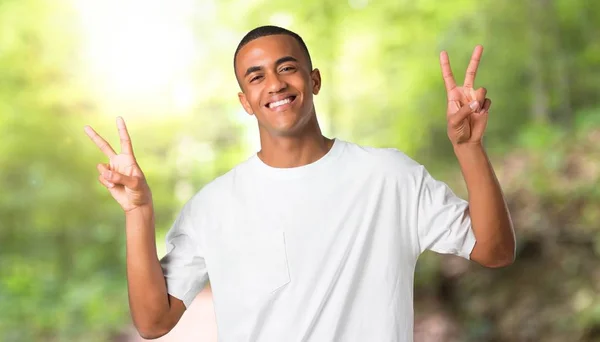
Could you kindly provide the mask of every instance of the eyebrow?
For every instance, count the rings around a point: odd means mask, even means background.
[[[286,62],[297,62],[299,61],[295,58],[291,56],[286,56],[278,59],[275,63],[276,67],[277,66]],[[245,74],[244,77],[245,77],[254,72],[256,72],[261,70],[264,68],[261,66],[252,66],[247,69]]]

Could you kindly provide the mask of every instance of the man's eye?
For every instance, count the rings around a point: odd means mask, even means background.
[[[281,70],[281,72],[292,71],[295,69],[294,67],[290,66],[285,66],[287,67],[283,67]]]
[[[255,76],[250,79],[250,82],[253,82],[261,78],[263,76],[258,75],[260,76]]]

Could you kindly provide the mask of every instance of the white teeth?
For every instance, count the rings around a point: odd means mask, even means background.
[[[274,102],[273,102],[269,104],[269,108],[273,109],[273,108],[287,104],[291,102],[291,98],[287,98],[282,100]]]

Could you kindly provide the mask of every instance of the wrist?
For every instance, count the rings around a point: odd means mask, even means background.
[[[488,164],[489,162],[486,151],[481,143],[466,143],[462,144],[453,146],[456,157],[461,168],[464,172],[473,169],[481,169],[483,166]]]
[[[125,213],[126,218],[131,218],[143,216],[144,217],[153,217],[154,213],[153,204],[149,203],[150,204],[146,204],[135,207],[129,210],[126,210]]]
[[[465,155],[465,156],[469,155],[485,153],[485,149],[482,143],[481,142],[471,143],[467,142],[465,143],[457,144],[453,144],[453,149],[455,153],[456,156],[460,158],[461,156]]]

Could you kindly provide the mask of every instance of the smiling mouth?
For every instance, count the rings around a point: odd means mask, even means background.
[[[290,96],[286,98],[275,102],[268,103],[266,106],[270,109],[275,109],[282,106],[289,104],[295,100],[296,96]]]

